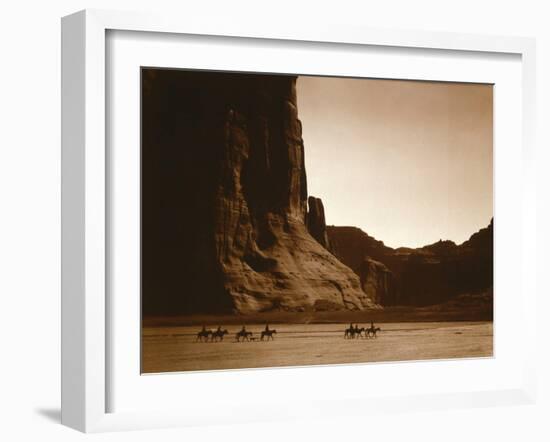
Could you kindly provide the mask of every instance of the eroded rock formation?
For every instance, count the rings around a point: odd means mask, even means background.
[[[307,222],[307,227],[309,232],[323,247],[331,252],[331,248],[326,228],[325,213],[323,204],[321,199],[311,196],[308,199],[308,212],[306,216]]]
[[[409,305],[420,306],[444,303],[461,294],[492,293],[493,279],[493,220],[489,226],[472,235],[470,239],[459,245],[451,241],[440,241],[418,249],[404,248],[392,249],[355,227],[342,227],[328,226],[327,230],[333,252],[360,277],[365,291],[365,280],[385,280],[384,271],[381,267],[368,262],[374,260],[382,264],[393,275],[387,292],[379,288],[379,294],[366,290],[370,297],[383,305]],[[385,287],[382,283],[378,287]]]
[[[310,200],[310,215],[307,214],[307,193],[303,143],[296,99],[296,77],[144,69],[143,75],[142,187],[143,307],[145,314],[175,314],[205,312],[230,312],[249,313],[276,309],[287,310],[365,309],[378,307],[361,288],[359,277],[313,238],[310,231],[328,246],[328,236],[317,228],[325,223],[321,201]],[[312,230],[308,231],[306,217]]]
[[[397,302],[397,288],[394,274],[382,263],[374,260],[367,256],[363,260],[358,273],[360,277],[363,291],[372,299],[377,303],[381,305],[395,305]]]

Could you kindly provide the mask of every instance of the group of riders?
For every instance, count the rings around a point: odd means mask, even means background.
[[[349,328],[345,329],[344,338],[348,339],[377,337],[377,332],[379,332],[381,328],[375,326],[372,320],[369,328],[361,327],[357,324],[350,323]],[[227,329],[222,329],[220,325],[216,330],[209,330],[203,325],[202,330],[197,333],[196,341],[207,342],[212,342],[223,341],[225,335],[229,333]],[[236,342],[251,341],[256,340],[252,332],[247,330],[244,324],[240,330],[235,335]],[[260,334],[260,340],[264,341],[264,338],[274,340],[274,335],[277,331],[269,328],[269,324],[266,324],[265,329]]]
[[[345,329],[344,338],[351,339],[363,337],[368,338],[372,337],[377,338],[377,333],[381,330],[379,327],[375,327],[374,323],[371,320],[371,324],[369,328],[361,327],[360,329],[358,324],[353,325],[351,322],[349,328]]]
[[[224,335],[229,334],[228,330],[222,329],[220,325],[215,331],[209,330],[203,325],[202,330],[197,333],[196,341],[205,342],[212,342],[223,341]],[[237,342],[246,341],[251,341],[255,340],[253,332],[245,330],[247,326],[243,325],[241,330],[236,333],[235,338]],[[260,336],[260,340],[264,341],[264,338],[275,340],[273,335],[277,333],[277,331],[269,328],[269,324],[266,324],[265,329],[261,332]]]

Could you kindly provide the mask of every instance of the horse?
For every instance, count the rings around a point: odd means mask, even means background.
[[[275,334],[278,332],[275,330],[265,330],[261,332],[261,338],[259,338],[263,341],[265,336],[266,336],[268,341],[270,337],[273,341],[274,339],[273,334]]]
[[[366,330],[364,327],[358,328],[359,327],[355,327],[354,331],[354,335],[358,335],[358,337],[361,337],[363,332],[367,331]],[[366,333],[365,336],[366,338]]]
[[[236,333],[236,338],[237,342],[240,342],[240,338],[243,338],[243,340],[249,341],[253,334],[252,332],[242,330]]]
[[[382,330],[378,327],[371,326],[370,328],[366,330],[366,336],[369,337],[372,335],[372,337],[377,338],[377,332],[378,332]]]
[[[225,334],[228,334],[228,330],[226,329],[223,330],[219,329],[215,331],[214,331],[211,336],[211,341],[217,342],[218,338],[222,341]]]
[[[347,339],[353,339],[354,337],[355,332],[355,328],[353,327],[349,327],[351,328],[346,328],[345,331],[344,338]]]
[[[345,329],[344,339],[345,338],[349,339],[353,339],[357,336],[355,335],[361,336],[362,334],[365,330],[365,328],[352,327]]]
[[[212,330],[208,330],[204,329],[197,333],[196,341],[200,341],[202,342],[204,337],[205,338],[207,342],[209,338],[213,333]]]

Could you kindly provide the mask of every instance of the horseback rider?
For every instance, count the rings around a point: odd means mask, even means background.
[[[243,334],[243,336],[246,332],[246,330],[245,325],[243,325],[241,330],[241,334]]]
[[[203,337],[204,338],[208,339],[209,333],[210,335],[211,331],[207,330],[204,324],[203,323],[202,329],[197,335],[197,340],[202,341]]]
[[[266,323],[265,330],[267,332],[271,331],[269,329],[269,325],[267,324]]]

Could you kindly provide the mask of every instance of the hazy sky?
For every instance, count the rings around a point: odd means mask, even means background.
[[[493,135],[492,86],[450,83],[308,77],[301,76],[297,82],[299,117],[302,121],[309,194],[321,198],[324,202],[327,224],[356,226],[392,247],[407,246],[414,247],[426,245],[442,239],[450,239],[458,243],[465,241],[471,234],[488,225],[493,214]]]

